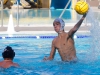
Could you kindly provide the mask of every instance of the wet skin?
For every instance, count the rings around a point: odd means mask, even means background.
[[[83,21],[86,16],[86,15],[85,13],[82,17],[70,31],[66,33],[64,30],[60,30],[61,26],[60,22],[54,21],[53,26],[54,26],[54,30],[58,33],[58,35],[54,40],[53,38],[51,49],[50,56],[49,57],[45,57],[44,60],[52,60],[54,57],[57,49],[61,57],[62,61],[74,61],[75,59],[75,62],[77,58],[76,54],[76,50],[74,45],[74,41],[73,37],[75,32],[78,30],[81,25]]]

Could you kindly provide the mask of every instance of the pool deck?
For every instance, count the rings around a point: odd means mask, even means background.
[[[13,27],[15,29],[13,30],[9,31],[13,33],[11,34],[31,34],[44,33],[55,33],[54,29],[52,24],[47,24],[45,25],[39,25],[31,26],[33,25],[29,26],[23,26],[21,24],[18,28],[17,26]],[[77,32],[89,32],[90,25],[89,25],[85,23],[81,25],[81,26]],[[7,29],[8,29],[7,25],[3,25],[5,26],[0,27],[0,34],[8,34]],[[66,32],[70,30],[75,24],[73,23],[66,23],[65,30]],[[98,12],[100,12],[100,8],[99,10],[97,7],[92,7],[92,9]],[[10,30],[12,28],[11,26]]]
[[[26,26],[14,27],[14,30],[11,30],[10,33],[15,34],[31,34],[44,33],[55,33],[54,29],[52,25],[43,26],[42,24],[42,26],[40,25],[36,26],[38,25],[34,26]],[[90,26],[84,24],[83,23],[77,32],[89,32],[89,28]],[[0,34],[8,34],[7,29],[9,28],[6,26],[4,27],[0,27]],[[75,24],[70,23],[68,27],[68,24],[66,27],[65,25],[65,30],[66,32],[70,30]]]

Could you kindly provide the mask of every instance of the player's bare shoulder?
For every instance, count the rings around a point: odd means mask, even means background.
[[[53,44],[57,41],[57,37],[55,38],[54,38],[52,42]]]

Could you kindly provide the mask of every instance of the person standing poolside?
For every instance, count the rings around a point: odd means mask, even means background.
[[[88,13],[84,14],[83,14],[82,18],[78,21],[76,25],[67,33],[64,31],[65,22],[60,18],[55,19],[53,23],[54,30],[58,33],[58,36],[57,37],[53,39],[52,44],[51,53],[50,51],[50,56],[48,57],[45,56],[43,60],[53,60],[53,59],[55,55],[56,49],[57,49],[61,57],[62,61],[68,61],[66,62],[72,61],[76,61],[77,59],[76,52],[74,44],[74,39],[73,38],[75,33],[79,28],[81,25],[87,14]]]
[[[4,68],[8,68],[12,66],[15,67],[19,67],[19,65],[18,64],[13,62],[14,56],[15,58],[15,53],[13,49],[9,46],[7,46],[2,53],[2,58],[3,56],[4,60],[0,62],[0,67]]]

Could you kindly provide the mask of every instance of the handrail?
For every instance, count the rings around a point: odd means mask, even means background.
[[[1,28],[3,25],[3,0],[1,0]]]
[[[72,0],[69,0],[64,9],[59,17],[60,18],[61,18],[65,11],[71,1]]]
[[[17,27],[19,27],[19,4],[18,0],[17,1]]]

